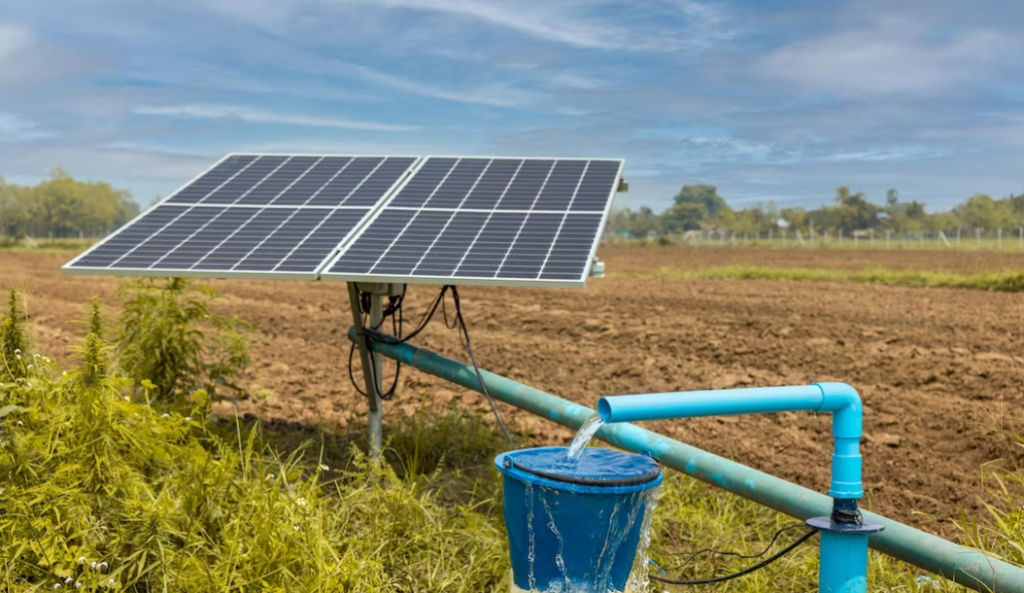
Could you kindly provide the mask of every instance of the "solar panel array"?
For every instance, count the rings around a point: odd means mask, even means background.
[[[430,157],[362,231],[356,235],[321,275],[324,279],[406,282],[450,282],[462,284],[524,284],[583,285],[621,173],[622,160],[473,158]]]
[[[349,235],[397,185],[418,159],[410,157],[231,155],[156,206],[64,267],[70,273],[164,276],[292,276],[312,278]]]

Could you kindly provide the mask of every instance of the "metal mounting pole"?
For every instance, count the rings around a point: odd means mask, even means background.
[[[405,294],[405,284],[371,283],[358,283],[348,282],[350,305],[352,312],[363,372],[366,393],[370,395],[368,399],[369,409],[368,417],[370,450],[371,457],[378,457],[383,447],[382,415],[384,406],[381,397],[383,390],[383,355],[375,350],[367,348],[367,344],[359,295],[360,291],[369,294],[371,298],[369,328],[376,328],[380,325],[383,317],[383,296],[395,297]],[[377,328],[382,334],[385,328]]]
[[[353,320],[358,338],[357,344],[359,349],[363,372],[365,389],[368,396],[369,414],[368,418],[370,450],[371,457],[378,457],[383,446],[382,425],[382,401],[380,396],[382,389],[382,359],[381,354],[369,351],[366,346],[365,331],[358,291],[355,283],[348,283]],[[375,327],[380,324],[382,313],[382,293],[372,290],[371,296],[370,327]]]

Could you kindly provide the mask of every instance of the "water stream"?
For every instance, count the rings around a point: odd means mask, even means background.
[[[599,414],[594,413],[580,428],[569,447],[566,456],[570,461],[578,461],[585,448],[597,431],[602,427],[604,423]]]

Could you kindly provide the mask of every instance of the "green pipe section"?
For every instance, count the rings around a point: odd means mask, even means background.
[[[651,453],[664,465],[801,520],[829,515],[833,506],[830,497],[628,423],[604,425],[595,436],[623,450]],[[1010,564],[971,548],[962,546],[873,513],[864,512],[865,520],[883,524],[886,530],[870,537],[870,547],[893,557],[978,591],[1005,593],[1024,593],[1024,568]],[[593,414],[594,410],[481,369],[488,391],[497,399],[576,430]],[[408,344],[391,344],[371,341],[372,349],[402,363],[470,389],[482,391],[472,366]],[[355,339],[354,329],[349,331],[350,339]]]

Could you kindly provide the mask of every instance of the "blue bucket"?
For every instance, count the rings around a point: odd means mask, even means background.
[[[586,448],[578,462],[566,460],[566,447],[548,447],[503,453],[495,458],[495,465],[504,477],[504,511],[515,587],[527,591],[591,591],[598,593],[624,591],[634,562],[651,491],[663,481],[662,471],[651,457],[598,448]]]

